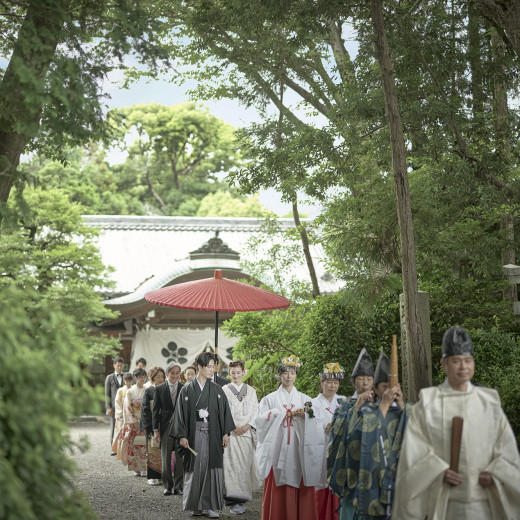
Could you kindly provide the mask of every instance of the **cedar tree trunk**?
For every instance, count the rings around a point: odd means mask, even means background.
[[[408,178],[404,134],[399,108],[393,68],[385,30],[381,0],[371,0],[371,14],[375,37],[375,45],[376,55],[380,65],[382,84],[385,102],[385,111],[389,129],[393,171],[400,236],[402,279],[405,307],[406,329],[409,346],[412,355],[414,394],[424,387],[429,385],[428,365],[425,345],[421,329],[418,296],[418,289],[414,233]]]

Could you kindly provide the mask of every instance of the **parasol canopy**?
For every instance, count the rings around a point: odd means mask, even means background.
[[[236,281],[222,278],[222,270],[216,270],[213,278],[191,281],[151,291],[145,294],[145,299],[152,303],[167,306],[191,310],[237,312],[267,310],[286,307],[290,305],[290,301],[284,297],[257,287]]]
[[[218,312],[240,312],[266,310],[288,307],[291,303],[286,297],[237,281],[222,278],[222,270],[216,269],[213,278],[192,281],[166,287],[145,293],[145,298],[148,302],[166,306],[191,310],[216,311],[215,330],[215,353],[218,354]]]

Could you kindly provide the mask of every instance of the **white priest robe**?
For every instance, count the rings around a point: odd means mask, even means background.
[[[320,392],[312,401],[312,407],[323,428],[324,436],[324,448],[322,464],[322,470],[319,485],[316,485],[316,490],[328,488],[327,477],[327,448],[331,431],[325,432],[327,425],[331,423],[335,410],[339,407],[340,401],[345,398],[342,396],[335,395],[330,403]]]
[[[272,469],[277,486],[288,485],[296,488],[300,487],[302,477],[305,486],[319,486],[322,469],[324,446],[324,439],[323,426],[317,416],[311,419],[306,412],[305,418],[295,417],[291,420],[286,417],[287,411],[294,411],[304,408],[306,402],[313,401],[310,397],[293,388],[289,394],[281,385],[278,390],[264,397],[260,402],[256,422],[258,444],[255,458],[260,479],[265,479]]]
[[[256,444],[256,436],[251,428],[242,435],[237,435],[232,431],[229,440],[229,444],[224,453],[224,460],[223,464],[225,492],[226,497],[248,501],[252,501],[252,492],[261,486],[254,459]],[[253,429],[255,426],[255,419],[258,407],[258,398],[254,388],[244,383],[238,387],[232,383],[222,388],[228,400],[233,420],[237,428],[249,424]],[[246,385],[246,395],[240,402],[231,389],[232,384],[238,392]]]
[[[520,460],[516,440],[511,427],[501,407],[499,396],[496,390],[469,385],[467,392],[453,391],[446,380],[441,386],[421,389],[420,400],[415,405],[406,429],[397,470],[395,495],[392,518],[400,519],[437,520],[520,520]],[[445,471],[450,465],[452,419],[455,415],[464,418],[459,469],[464,482],[458,486],[451,486],[443,481]],[[485,471],[492,475],[494,485],[486,490],[478,484],[479,473]]]

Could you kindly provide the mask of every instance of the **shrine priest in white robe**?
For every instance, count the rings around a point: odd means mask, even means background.
[[[324,427],[312,410],[311,398],[297,390],[294,385],[301,363],[299,358],[293,355],[282,360],[278,372],[281,383],[278,390],[267,395],[260,401],[256,423],[258,442],[256,456],[256,461],[260,478],[265,479],[262,506],[262,520],[286,520],[290,518],[301,520],[318,520],[315,486],[320,483],[325,440],[323,431]]]
[[[415,405],[406,429],[396,477],[396,492],[392,517],[397,519],[442,520],[520,520],[520,459],[516,440],[511,427],[502,409],[498,393],[492,389],[474,386],[471,382],[474,372],[473,346],[467,331],[460,327],[451,327],[444,335],[442,346],[442,365],[447,377],[446,381],[437,387],[421,389],[419,402]],[[459,467],[457,472],[450,469],[452,426],[452,419],[456,416],[463,417],[463,423]]]

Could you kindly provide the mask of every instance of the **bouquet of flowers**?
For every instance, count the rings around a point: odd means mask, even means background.
[[[298,409],[291,412],[289,411],[286,413],[291,417],[296,416],[299,412],[303,412],[308,414],[310,418],[314,418],[315,416],[314,412],[312,408],[312,403],[313,402],[309,401],[304,403],[304,408]]]
[[[310,401],[304,403],[305,405],[304,411],[308,414],[310,418],[314,418],[314,412],[312,408],[312,402]]]

